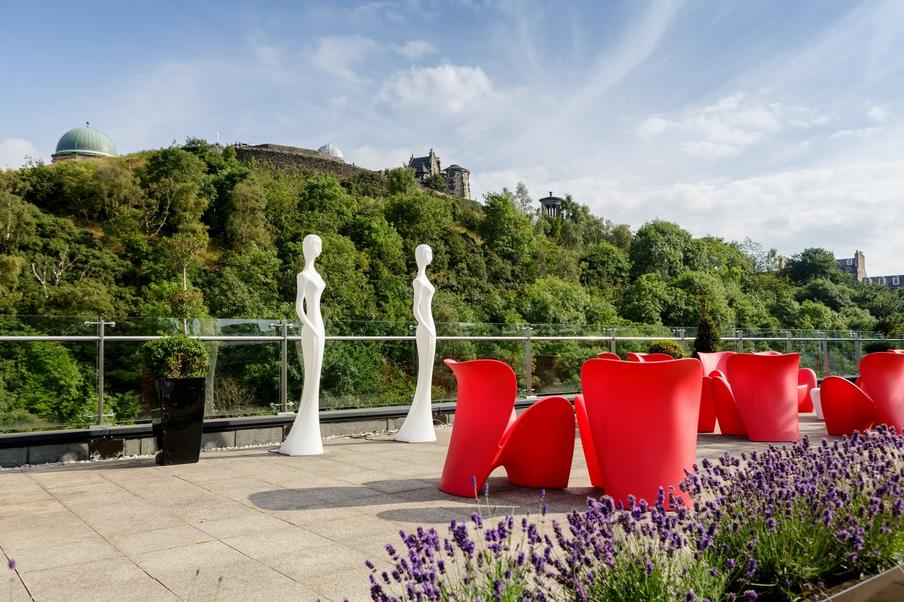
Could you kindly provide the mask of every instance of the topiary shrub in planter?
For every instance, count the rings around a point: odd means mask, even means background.
[[[182,335],[151,340],[142,347],[146,373],[153,381],[155,406],[152,411],[154,433],[157,444],[157,464],[180,464],[197,462],[199,458],[205,401],[205,378],[208,368],[209,361],[207,348],[202,342]]]
[[[721,339],[718,328],[709,312],[706,297],[701,297],[700,317],[697,328],[697,335],[693,343],[694,353],[694,357],[698,353],[706,353],[719,352],[721,345]]]
[[[675,341],[664,340],[662,341],[654,341],[649,347],[647,351],[649,353],[662,353],[667,354],[676,359],[681,359],[684,355],[683,350],[680,344]]]

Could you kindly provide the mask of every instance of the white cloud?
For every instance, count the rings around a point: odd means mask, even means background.
[[[408,70],[396,72],[384,82],[379,95],[379,99],[398,108],[424,111],[425,117],[433,117],[443,114],[458,114],[465,111],[478,110],[495,101],[498,97],[491,81],[482,68],[443,64],[436,67],[412,67]]]
[[[10,137],[0,141],[0,170],[5,169],[14,169],[22,166],[28,158],[36,159],[40,159],[41,155],[37,148],[30,141],[20,138],[14,138]]]
[[[847,129],[838,130],[829,135],[829,138],[833,139],[854,138],[863,138],[871,136],[881,129],[877,127],[865,127],[867,128]]]
[[[888,105],[875,105],[870,108],[867,112],[867,116],[874,121],[878,123],[884,123],[890,117],[889,109]]]
[[[668,120],[660,117],[652,117],[645,120],[638,125],[637,130],[640,135],[647,138],[657,136],[667,131],[672,128],[674,124]]]
[[[350,81],[356,81],[360,79],[357,68],[367,57],[381,48],[380,44],[370,38],[354,35],[356,36],[328,36],[319,38],[316,46],[309,56],[310,62],[319,69],[325,72]]]
[[[715,158],[737,155],[775,135],[793,129],[807,129],[828,123],[828,117],[813,109],[765,99],[763,95],[751,95],[741,92],[720,99],[704,107],[690,109],[671,119],[660,116],[653,116],[641,122],[637,127],[637,133],[646,138],[653,138],[671,131],[679,134],[686,140],[678,146],[688,154]]]
[[[436,48],[429,42],[425,40],[413,40],[394,48],[398,53],[412,60],[437,52]]]

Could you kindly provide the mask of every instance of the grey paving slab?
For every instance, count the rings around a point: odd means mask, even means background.
[[[43,602],[116,601],[140,599],[147,602],[159,601],[166,602],[180,599],[163,585],[143,571],[127,558],[115,558],[34,571],[21,571],[22,580],[35,600]]]

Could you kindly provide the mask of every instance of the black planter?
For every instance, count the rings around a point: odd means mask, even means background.
[[[205,377],[197,378],[180,378],[160,379],[154,380],[154,390],[159,409],[154,412],[152,423],[157,446],[156,463],[164,465],[195,463],[199,460],[205,401]]]

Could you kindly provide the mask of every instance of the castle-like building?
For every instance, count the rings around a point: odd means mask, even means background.
[[[838,266],[850,275],[855,282],[867,284],[881,285],[893,289],[901,288],[904,283],[904,274],[868,277],[866,272],[865,261],[865,254],[861,251],[855,250],[854,257],[849,258],[837,259]]]
[[[442,176],[445,182],[447,194],[466,199],[471,199],[469,179],[470,171],[456,164],[451,165],[445,169],[441,168],[440,159],[431,147],[426,157],[417,157],[411,156],[408,166],[413,169],[417,180],[423,186],[428,186],[436,176]]]

